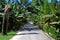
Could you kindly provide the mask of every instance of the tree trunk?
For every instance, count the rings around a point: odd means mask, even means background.
[[[4,12],[5,10],[3,18],[2,29],[2,34],[5,35],[7,34],[8,26],[9,15],[10,15],[9,11],[9,7],[7,6],[5,6],[5,8]],[[7,8],[6,9],[6,7],[7,7]]]

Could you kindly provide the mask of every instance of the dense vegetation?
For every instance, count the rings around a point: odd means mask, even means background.
[[[44,0],[44,2],[40,0],[33,0],[31,4],[26,8],[22,7],[23,5],[24,3],[25,1],[22,2],[23,4],[19,5],[20,4],[12,4],[9,0],[9,4],[11,8],[11,12],[10,16],[9,25],[8,29],[10,30],[13,29],[13,30],[20,27],[20,26],[25,23],[24,22],[26,23],[26,21],[31,21],[40,28],[44,30],[46,32],[52,37],[57,40],[60,40],[60,2],[54,3],[53,2],[49,3],[48,4],[47,0]],[[0,5],[2,6],[0,6],[2,9],[0,9],[1,12],[2,13],[4,12],[2,11],[1,11],[3,8],[1,7],[3,7],[7,4],[3,1],[4,2],[0,1]],[[0,31],[2,28],[1,29],[2,20],[2,14],[1,14],[0,15],[0,20],[1,18],[0,23]],[[20,23],[20,24],[19,25],[19,23]],[[22,22],[23,22],[23,23],[22,23]]]

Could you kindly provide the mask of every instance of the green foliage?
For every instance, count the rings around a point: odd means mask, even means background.
[[[56,39],[58,35],[57,34],[56,27],[55,29],[52,25],[49,29],[49,35],[50,35],[54,38]]]
[[[20,18],[21,13],[22,15],[23,13],[23,18],[27,19],[27,21],[32,21],[35,25],[39,25],[37,26],[42,29],[46,32],[51,36],[56,39],[58,36],[59,35],[60,35],[59,33],[58,35],[59,31],[58,33],[57,30],[58,28],[60,31],[60,27],[59,27],[55,25],[60,25],[60,24],[54,24],[50,25],[51,22],[59,22],[60,20],[60,3],[56,3],[58,4],[55,6],[54,5],[52,2],[50,3],[47,2],[47,0],[44,0],[44,3],[41,2],[41,0],[33,0],[33,1],[30,6],[29,4],[29,7],[34,8],[32,9],[38,13],[34,13],[27,11],[29,10],[25,10],[22,6],[24,5],[25,1],[26,0],[23,0],[21,5],[16,4],[12,4],[10,1],[9,4],[12,10],[11,17],[15,22],[16,24],[17,20],[22,20]],[[1,5],[1,0],[0,3]],[[3,4],[5,5],[4,2]],[[17,21],[19,22],[21,21]],[[50,19],[50,20],[49,21],[49,19]],[[48,20],[48,21],[47,22],[47,20]],[[19,24],[20,23],[18,23],[18,24]]]
[[[0,40],[8,40],[17,33],[14,31],[9,32],[7,35],[3,36],[1,33],[0,36]]]

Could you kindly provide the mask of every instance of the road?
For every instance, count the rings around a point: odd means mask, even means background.
[[[24,26],[22,29],[23,30],[19,30],[14,37],[13,37],[9,40],[53,40],[51,37],[41,30],[37,28],[39,27],[33,25],[32,23],[28,23],[25,25]]]

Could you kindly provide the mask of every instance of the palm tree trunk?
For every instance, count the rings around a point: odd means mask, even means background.
[[[7,5],[7,8],[3,11],[5,11],[4,14],[3,18],[2,29],[2,34],[5,35],[7,34],[8,25],[9,15],[10,15],[9,11],[9,7]],[[6,7],[6,6],[5,5],[5,7]]]

